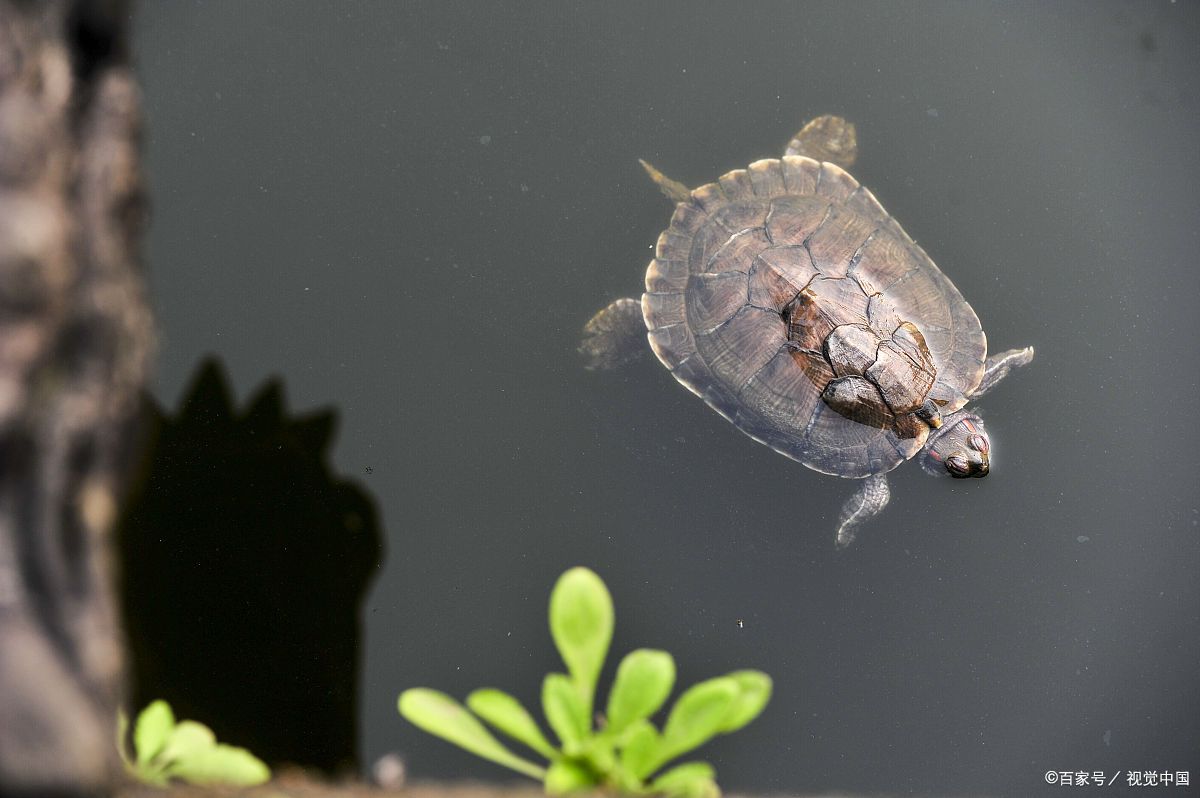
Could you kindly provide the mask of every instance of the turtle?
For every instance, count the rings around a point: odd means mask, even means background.
[[[1033,360],[1032,346],[987,356],[986,336],[976,313],[945,274],[848,170],[857,158],[856,126],[841,117],[826,115],[811,120],[789,142],[782,157],[759,160],[692,190],[642,160],[646,172],[676,207],[646,271],[644,294],[611,302],[585,323],[579,348],[589,369],[608,369],[628,363],[649,348],[678,381],[746,435],[818,472],[863,482],[841,509],[836,530],[837,547],[850,545],[862,524],[881,512],[890,499],[887,473],[916,456],[926,472],[959,478],[982,477],[990,471],[991,443],[982,419],[965,406],[993,388],[1014,369]]]

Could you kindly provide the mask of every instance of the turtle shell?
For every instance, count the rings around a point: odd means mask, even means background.
[[[690,201],[678,204],[647,271],[642,310],[653,352],[678,380],[748,435],[819,472],[854,478],[887,472],[920,450],[930,428],[914,414],[930,399],[947,414],[963,406],[982,378],[987,343],[976,314],[955,287],[864,187],[838,166],[796,156],[758,161],[691,192]]]

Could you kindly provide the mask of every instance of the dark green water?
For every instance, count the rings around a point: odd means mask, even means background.
[[[163,342],[157,393],[171,405],[200,356],[218,353],[242,396],[272,372],[284,376],[294,409],[334,404],[342,415],[335,462],[378,497],[390,552],[366,608],[368,634],[361,714],[366,759],[400,750],[415,777],[508,776],[402,723],[393,704],[400,688],[427,683],[460,696],[483,683],[506,688],[535,704],[541,674],[559,667],[543,619],[548,588],[565,567],[587,563],[606,579],[617,600],[616,654],[647,644],[676,654],[682,684],[744,666],[773,674],[777,692],[762,719],[704,750],[727,790],[1009,795],[1052,793],[1045,771],[1184,770],[1200,783],[1200,486],[1196,476],[1200,277],[1200,14],[1194,3],[846,4],[310,3],[141,3],[136,41],[146,105],[154,217],[147,250]],[[1039,357],[981,402],[997,454],[987,480],[932,480],[910,463],[893,474],[893,502],[850,551],[835,552],[830,528],[853,484],[813,473],[739,434],[649,359],[616,374],[585,373],[574,351],[578,328],[604,302],[635,293],[670,207],[640,172],[639,156],[692,186],[780,151],[804,119],[831,111],[858,123],[861,157],[855,171],[977,309],[994,351],[1032,343]]]

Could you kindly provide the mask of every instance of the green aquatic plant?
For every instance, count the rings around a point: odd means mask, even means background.
[[[600,787],[630,794],[660,794],[682,798],[715,798],[720,795],[712,765],[694,760],[665,769],[666,764],[720,734],[735,732],[757,717],[769,700],[772,684],[767,674],[747,669],[698,683],[679,695],[660,731],[649,719],[664,705],[675,683],[675,660],[665,651],[638,648],[620,662],[604,713],[593,728],[595,691],[612,637],[614,622],[612,598],[602,580],[588,568],[576,567],[561,576],[551,594],[549,612],[550,631],[568,672],[547,674],[542,684],[542,712],[561,745],[552,745],[529,712],[512,696],[494,688],[477,689],[466,698],[466,707],[444,693],[426,688],[408,689],[399,696],[399,712],[413,724],[476,755],[542,781],[547,793],[555,795]],[[547,767],[513,753],[491,734],[480,719],[550,761]]]
[[[151,785],[164,786],[174,779],[202,786],[254,786],[268,781],[271,775],[268,767],[247,750],[217,742],[214,733],[207,727],[195,721],[185,720],[177,722],[168,702],[157,700],[148,705],[138,716],[133,733],[133,754],[127,748],[128,719],[123,710],[118,717],[118,749],[127,772],[138,780]]]

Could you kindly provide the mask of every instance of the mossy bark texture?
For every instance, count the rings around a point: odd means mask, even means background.
[[[130,423],[154,336],[137,258],[143,205],[138,160],[139,97],[127,59],[128,10],[123,2],[0,0],[0,794],[91,795],[107,793],[117,767],[113,730],[124,664],[113,587],[111,535],[130,437]]]

